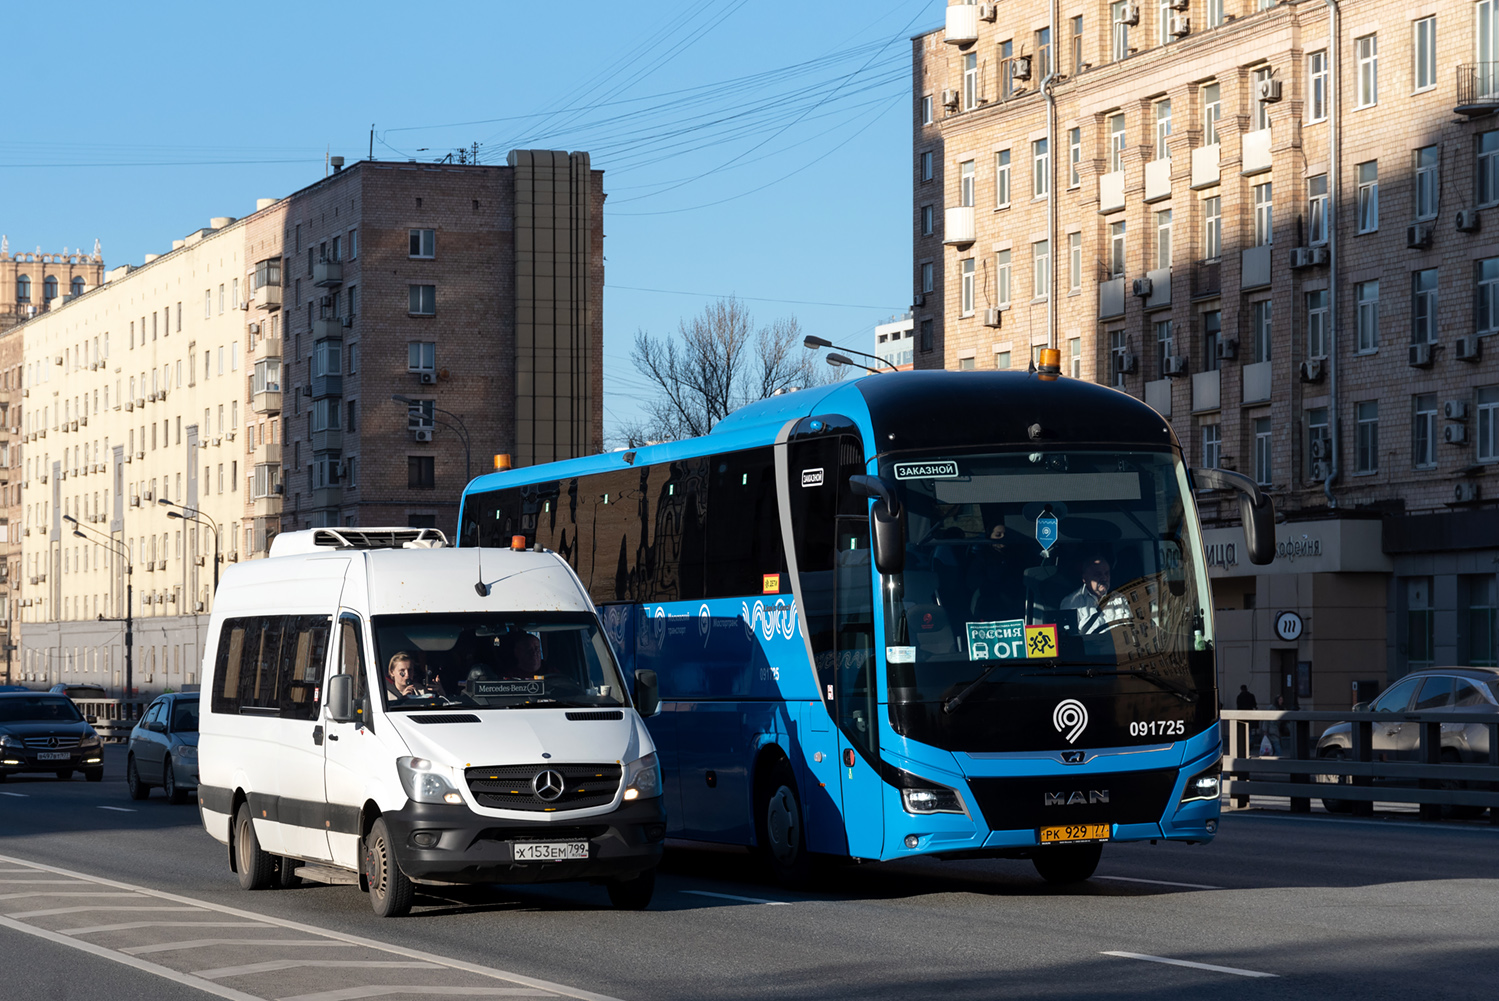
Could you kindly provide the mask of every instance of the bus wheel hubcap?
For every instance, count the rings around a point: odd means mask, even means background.
[[[773,855],[780,861],[787,861],[795,857],[797,849],[794,805],[790,791],[783,786],[777,789],[770,799],[767,816],[767,833]]]

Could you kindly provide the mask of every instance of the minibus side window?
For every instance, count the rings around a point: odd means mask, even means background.
[[[354,615],[344,614],[339,620],[339,647],[335,670],[339,673],[352,675],[354,679],[352,700],[356,710],[359,724],[373,728],[372,714],[368,712],[369,705],[366,681],[365,660],[359,620]]]
[[[242,658],[244,653],[245,625],[242,619],[232,619],[224,622],[221,631],[220,641],[215,666],[216,683],[212,692],[211,712],[216,713],[239,714],[239,688]]]
[[[286,617],[286,627],[283,635],[281,665],[278,671],[281,695],[280,704],[282,718],[316,720],[319,710],[317,696],[327,658],[329,620],[327,616],[305,615]]]

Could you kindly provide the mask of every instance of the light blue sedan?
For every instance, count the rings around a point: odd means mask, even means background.
[[[198,741],[199,695],[194,693],[167,693],[152,702],[129,736],[126,781],[132,799],[142,800],[148,797],[153,786],[160,785],[171,803],[186,803],[198,783],[197,745]]]

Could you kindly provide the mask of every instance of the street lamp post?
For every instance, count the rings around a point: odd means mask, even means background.
[[[900,371],[897,367],[885,359],[878,356],[851,349],[839,347],[839,350],[847,355],[856,355],[867,358],[883,365],[891,371]],[[804,347],[814,351],[820,348],[829,347],[838,347],[829,340],[813,335],[807,335],[804,339]],[[879,370],[853,361],[843,355],[829,355],[829,364],[836,366],[845,364],[863,368],[875,374]],[[839,358],[837,362],[832,361],[834,357]]]
[[[123,619],[125,626],[124,642],[125,648],[125,678],[122,708],[126,718],[130,718],[129,702],[133,692],[133,580],[133,566],[125,547],[112,538],[102,539],[85,533],[75,517],[65,514],[62,519],[72,524],[74,536],[105,548],[121,558],[125,564],[125,614]],[[99,615],[97,621],[121,621],[116,618],[112,619]]]
[[[465,452],[465,484],[471,479],[471,453],[469,433],[461,418],[449,411],[434,405],[432,407],[432,412],[443,414],[452,419],[456,425],[433,419],[433,424],[439,424],[450,429],[459,437]],[[395,394],[390,399],[407,406],[408,417],[426,417],[422,407],[423,401],[415,401],[403,395]]]
[[[183,506],[164,498],[159,498],[157,503],[163,506],[180,509],[166,512],[168,518],[190,521],[209,527],[214,537],[213,584],[215,596],[219,581],[220,547],[220,530],[215,520],[200,510]]]

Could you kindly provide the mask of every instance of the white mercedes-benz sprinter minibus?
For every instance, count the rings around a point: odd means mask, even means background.
[[[567,563],[550,552],[450,548],[435,530],[338,528],[285,533],[275,539],[268,558],[230,567],[217,590],[202,669],[198,800],[205,830],[229,847],[229,863],[246,890],[299,882],[359,883],[384,917],[407,913],[420,883],[519,883],[581,879],[604,883],[615,906],[640,909],[649,903],[666,828],[655,747],[631,701],[588,595]],[[643,712],[655,712],[654,676],[642,671],[636,683]]]

